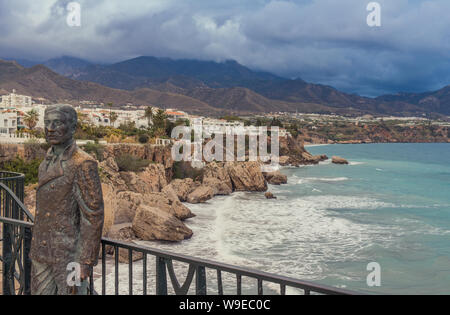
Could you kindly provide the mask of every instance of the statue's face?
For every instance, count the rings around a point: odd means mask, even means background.
[[[45,114],[44,122],[45,124],[45,134],[47,142],[52,145],[57,145],[65,143],[72,138],[73,134],[71,129],[70,122],[63,113],[57,111],[53,111]]]

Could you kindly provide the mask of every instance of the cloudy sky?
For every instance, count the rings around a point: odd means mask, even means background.
[[[402,91],[424,91],[438,89],[450,83],[450,0],[377,0],[381,7],[381,27],[369,27],[366,21],[369,13],[366,9],[369,0],[125,0],[77,0],[81,7],[81,27],[69,27],[66,22],[68,12],[66,7],[70,0],[0,0],[0,57],[17,58],[42,61],[50,58],[66,55],[78,57],[97,62],[113,62],[143,55],[178,58],[190,58],[219,61],[233,59],[253,69],[269,71],[285,77],[299,77],[307,81],[331,85],[341,90],[371,96]]]

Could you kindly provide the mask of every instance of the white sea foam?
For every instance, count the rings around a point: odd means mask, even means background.
[[[346,181],[350,180],[349,178],[345,177],[337,177],[333,178],[325,177],[306,177],[297,181],[297,184],[302,184],[306,182],[335,182]]]
[[[350,165],[354,166],[355,165],[363,165],[367,163],[364,162],[354,161],[350,161],[349,164]]]
[[[321,280],[331,275],[343,281],[357,281],[361,275],[330,270],[329,264],[354,262],[359,263],[363,271],[367,261],[371,261],[371,249],[375,243],[399,252],[405,249],[398,239],[422,233],[436,235],[444,232],[417,221],[398,218],[390,224],[373,224],[361,223],[351,220],[351,216],[341,215],[339,210],[371,210],[395,207],[396,205],[368,197],[330,195],[310,196],[287,199],[267,200],[260,194],[242,193],[235,193],[230,196],[216,197],[205,204],[188,206],[198,216],[185,222],[194,232],[193,238],[180,243],[173,244],[149,242],[139,242],[149,246],[189,255],[256,269],[312,281]],[[142,262],[136,262],[133,282],[138,294],[141,290]],[[175,270],[181,282],[184,280],[187,268],[185,264],[175,264]],[[113,293],[112,289],[114,281],[113,269],[111,266],[107,275],[108,293]],[[208,290],[215,290],[215,272],[208,270]],[[120,265],[120,282],[128,283],[127,265]],[[148,279],[154,279],[154,259],[148,259]],[[235,277],[224,277],[223,281],[226,288],[235,288]],[[255,282],[245,282],[242,289],[255,293]],[[268,291],[279,292],[279,287],[267,284]],[[119,293],[126,293],[127,286],[122,286]],[[299,290],[291,290],[287,294],[300,294]],[[98,280],[95,285],[101,285]],[[153,285],[149,292],[153,292]]]

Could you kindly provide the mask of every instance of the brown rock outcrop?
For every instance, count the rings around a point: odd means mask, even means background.
[[[114,223],[117,224],[129,222],[133,221],[136,215],[137,209],[142,205],[153,207],[170,214],[181,220],[184,220],[195,216],[191,211],[178,200],[177,196],[172,193],[168,189],[163,192],[157,192],[153,193],[141,194],[129,191],[120,192],[115,199],[115,208]]]
[[[143,240],[151,241],[152,240],[181,241],[190,238],[194,232],[188,228],[179,220],[170,214],[152,207],[141,205],[138,209],[135,217],[133,221],[132,228],[137,237]]]
[[[229,174],[224,166],[224,163],[211,162],[205,166],[203,176],[203,182],[205,182],[205,179],[213,178],[217,179],[221,182],[226,185],[232,190],[233,187],[231,179]]]
[[[121,223],[123,224],[118,224],[114,225],[111,227],[109,232],[107,235],[108,238],[121,241],[131,241],[136,239],[136,235],[134,233],[132,229],[132,224],[130,223]]]
[[[102,183],[102,189],[104,204],[104,220],[103,231],[102,235],[107,235],[109,232],[111,228],[114,223],[115,218],[116,200],[115,202],[116,194],[114,188],[110,184]]]
[[[147,144],[146,145],[138,144],[109,144],[104,147],[103,154],[104,159],[111,158],[115,158],[127,154],[135,156],[139,158],[151,161],[163,165],[168,179],[171,179],[172,175],[172,169],[174,161],[173,161],[171,153],[171,146],[159,146]]]
[[[114,224],[116,225],[118,224],[129,223],[133,221],[136,214],[137,208],[143,203],[144,195],[137,193],[129,191],[123,191],[116,194],[114,200]]]
[[[188,195],[187,202],[194,204],[201,203],[203,203],[210,199],[214,197],[215,193],[215,191],[212,187],[204,185],[201,185]]]
[[[161,190],[163,191],[161,191],[168,200],[168,203],[171,207],[173,213],[178,219],[183,220],[195,217],[195,214],[192,213],[189,208],[182,204],[179,199],[176,193],[170,185],[168,185]]]
[[[289,160],[290,160],[289,156],[280,156],[279,159],[279,164],[283,166],[285,166],[289,165]]]
[[[274,171],[276,172],[262,173],[269,184],[276,185],[287,184],[287,176],[283,174],[279,171]]]
[[[270,192],[266,192],[265,195],[266,199],[277,199],[277,197],[272,194],[274,193]]]
[[[260,164],[257,162],[227,162],[226,167],[227,171],[230,177],[235,191],[258,191],[262,192],[267,190],[267,182],[262,174]]]
[[[187,199],[190,193],[194,191],[199,185],[200,187],[200,183],[196,182],[195,182],[190,178],[187,178],[183,179],[176,179],[171,182],[170,185],[173,189],[177,195],[180,201],[184,202],[188,200]]]
[[[111,239],[131,243],[137,238],[132,229],[132,223],[126,223],[124,224],[120,224],[112,226],[110,231],[107,236]],[[129,253],[128,249],[119,248],[119,259],[118,257],[120,263],[129,263]],[[137,261],[143,259],[143,253],[134,251],[132,253],[132,262]],[[106,249],[107,254],[115,256],[115,252],[113,246],[107,246]]]
[[[345,159],[341,157],[337,156],[333,156],[332,159],[332,163],[337,164],[341,164],[345,165],[350,163]]]
[[[126,183],[122,178],[119,173],[119,169],[116,162],[113,157],[109,157],[100,163],[99,164],[99,174],[102,182],[109,185],[116,191],[121,191],[128,190]]]
[[[129,190],[135,192],[144,194],[152,192],[157,192],[161,191],[163,187],[167,185],[166,173],[163,164],[150,164],[144,171],[140,172],[120,172],[120,176],[124,181]]]
[[[226,183],[217,178],[209,177],[203,179],[203,186],[207,186],[212,188],[214,192],[214,195],[230,195],[232,192],[232,187],[231,187]]]

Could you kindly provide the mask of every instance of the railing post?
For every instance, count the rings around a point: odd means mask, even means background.
[[[14,275],[10,272],[12,265],[11,258],[12,260],[12,243],[10,230],[14,228],[8,225],[10,224],[3,224],[3,242],[2,246],[3,246],[2,252],[3,264],[3,295],[14,295],[14,288],[11,288],[11,283],[15,284],[14,283]]]
[[[25,228],[24,231],[23,252],[24,274],[24,295],[31,295],[31,273],[32,263],[30,258],[29,255],[31,248],[32,232],[30,228]]]
[[[205,268],[206,267],[200,266],[197,267],[196,276],[196,295],[207,295],[206,277],[206,273]]]
[[[158,257],[157,255],[156,260],[156,295],[166,295],[168,294],[167,287],[167,279],[166,266],[165,259],[162,257]]]

